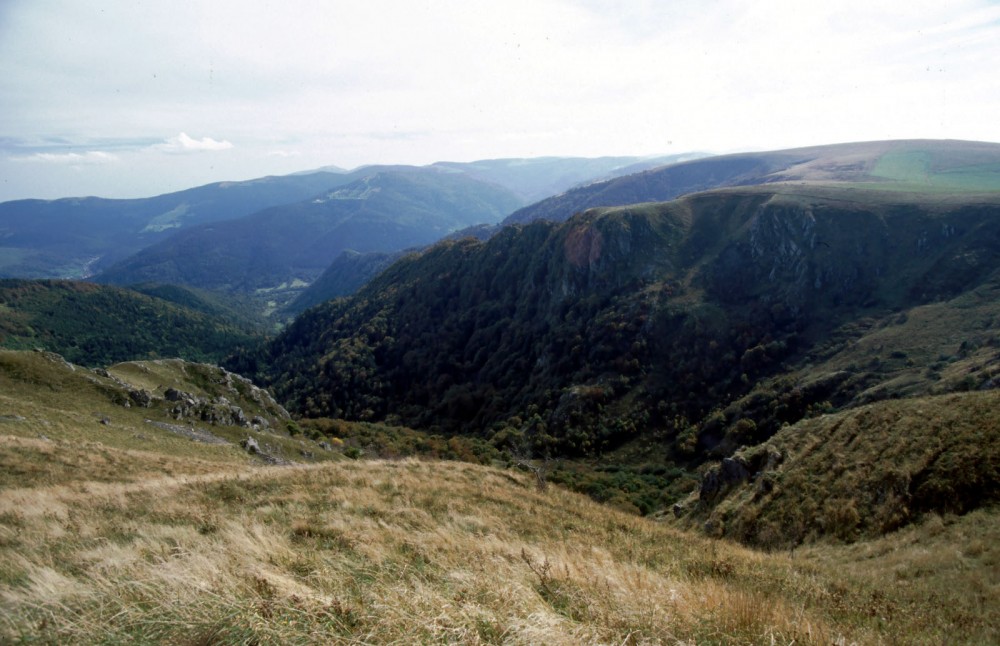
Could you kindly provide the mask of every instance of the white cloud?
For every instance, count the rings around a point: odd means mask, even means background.
[[[119,161],[119,157],[110,153],[99,151],[90,151],[83,153],[70,152],[66,153],[44,153],[40,152],[27,156],[12,157],[11,159],[15,161],[21,161],[71,165],[88,165],[113,163]]]
[[[233,144],[227,140],[220,141],[207,137],[200,139],[196,139],[191,137],[182,131],[178,136],[168,139],[164,143],[153,146],[154,149],[166,152],[186,152],[219,151],[225,150],[233,148]]]

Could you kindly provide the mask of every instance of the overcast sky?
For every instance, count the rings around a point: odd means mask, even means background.
[[[948,138],[1000,141],[1000,3],[980,0],[889,1],[737,0],[425,0],[204,0],[0,0],[0,200],[90,195],[109,197],[148,196],[221,180],[236,180],[334,165],[349,168],[368,163],[424,163],[505,157],[635,155],[758,150],[871,139]]]

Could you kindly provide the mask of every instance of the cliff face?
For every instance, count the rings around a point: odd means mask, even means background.
[[[1000,204],[959,205],[906,203],[873,204],[860,201],[806,200],[780,194],[745,209],[745,222],[737,211],[730,212],[740,229],[716,257],[711,259],[705,271],[705,286],[722,303],[737,304],[755,300],[788,307],[802,317],[827,307],[843,308],[873,306],[896,308],[952,297],[997,269],[997,243],[1000,238]]]

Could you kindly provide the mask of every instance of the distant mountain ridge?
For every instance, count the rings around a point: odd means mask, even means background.
[[[151,281],[183,284],[203,288],[246,293],[298,283],[304,286],[317,277],[342,251],[387,252],[429,244],[453,231],[482,222],[497,221],[519,205],[518,197],[501,187],[439,170],[401,167],[391,170],[380,170],[295,204],[273,207],[242,218],[188,229],[117,264],[95,277],[101,282],[124,285]]]
[[[269,206],[299,201],[351,180],[331,173],[315,173],[301,176],[269,177],[242,182],[222,182],[150,198],[117,200],[89,197],[52,200],[23,200],[0,203],[0,276],[31,278],[85,278],[144,247],[189,227],[241,217]]]
[[[461,162],[439,161],[424,167],[442,170],[501,186],[515,193],[526,203],[534,202],[579,185],[637,172],[647,169],[705,156],[704,153],[691,152],[671,155],[645,156],[562,157],[556,156],[521,158],[503,158]],[[369,165],[356,168],[350,171],[334,166],[324,166],[313,172],[325,172],[363,174],[406,167],[397,166]]]
[[[370,165],[347,171],[333,166],[286,176],[231,182],[220,182],[153,197],[134,199],[105,199],[97,197],[70,197],[54,200],[19,200],[0,203],[0,277],[43,278],[86,278],[135,253],[184,229],[214,222],[239,218],[266,208],[296,203],[379,172],[409,171],[418,167],[398,165]],[[632,157],[507,159],[472,162],[440,162],[423,168],[455,174],[505,188],[518,196],[518,206],[588,181],[672,161],[684,155],[653,158]]]
[[[549,157],[484,160],[465,163],[451,162],[436,162],[430,166],[466,174],[473,178],[503,186],[516,193],[528,203],[543,199],[579,185],[635,173],[648,169],[706,156],[701,153],[686,153],[681,154],[645,157],[625,156],[613,157],[579,158]]]

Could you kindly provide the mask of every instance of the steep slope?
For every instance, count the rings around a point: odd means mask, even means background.
[[[813,418],[783,429],[765,444],[742,450],[706,472],[699,491],[685,504],[685,520],[707,527],[711,533],[768,548],[786,548],[822,536],[849,541],[878,536],[893,531],[926,514],[962,514],[1000,502],[1000,419],[996,414],[1000,401],[1000,390],[993,390],[884,401]]]
[[[360,253],[348,250],[343,253],[311,284],[282,310],[282,314],[291,318],[308,308],[328,300],[353,294],[370,280],[406,253],[419,251],[419,248],[388,253],[376,252]],[[446,236],[442,240],[460,240],[468,238],[487,240],[498,232],[502,227],[498,224],[480,224],[461,229]]]
[[[87,277],[144,247],[164,239],[179,230],[212,222],[244,216],[269,206],[297,202],[354,179],[331,173],[314,173],[287,177],[269,177],[241,182],[223,182],[144,199],[114,200],[89,197],[54,200],[24,200],[0,203],[0,276],[31,278],[39,277],[72,278]]]
[[[478,223],[498,220],[520,203],[516,197],[504,189],[441,171],[413,168],[380,171],[303,202],[264,210],[251,216],[186,230],[121,262],[99,275],[98,281],[119,284],[155,281],[242,292],[273,288],[298,281],[304,286],[317,277],[343,250],[389,252],[430,243],[455,230]]]
[[[0,346],[11,348],[40,348],[61,354],[73,362],[90,366],[105,365],[111,362],[154,357],[181,357],[202,361],[217,361],[237,348],[255,342],[257,336],[246,329],[237,328],[220,318],[125,289],[80,282],[43,280],[33,281],[9,279],[0,282]]]
[[[682,455],[702,455],[726,443],[726,418],[711,414],[750,392],[755,382],[783,373],[787,364],[815,350],[844,323],[956,296],[985,283],[1000,268],[1000,198],[898,193],[789,185],[704,192],[672,203],[592,210],[561,224],[541,222],[507,229],[485,243],[469,240],[448,243],[400,260],[352,298],[308,310],[275,341],[261,359],[265,377],[288,404],[300,413],[359,419],[393,419],[418,428],[479,433],[498,442],[526,441],[535,449],[594,455],[641,436]],[[765,436],[806,414],[810,401],[783,402],[787,392],[773,390],[756,402],[758,435]],[[834,396],[816,388],[817,403]]]
[[[161,283],[141,283],[128,286],[128,289],[184,308],[189,309],[232,324],[243,329],[262,332],[272,327],[266,317],[262,317],[259,312],[260,302],[257,298],[198,289],[186,286]]]
[[[360,253],[348,249],[339,255],[309,287],[304,290],[285,310],[285,314],[294,316],[309,308],[322,302],[352,294],[406,252],[378,252]]]
[[[923,140],[901,140],[841,144],[768,152],[726,155],[683,162],[577,188],[520,209],[506,219],[504,224],[523,223],[539,219],[561,221],[587,208],[669,200],[682,195],[718,187],[765,184],[774,182],[849,183],[881,190],[1000,191],[1000,144],[978,142]]]

